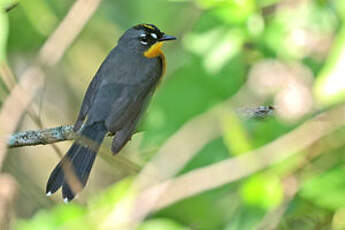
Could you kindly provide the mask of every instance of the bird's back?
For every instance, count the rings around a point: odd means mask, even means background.
[[[163,72],[163,65],[161,57],[151,58],[147,58],[142,55],[123,52],[119,47],[115,47],[106,58],[97,73],[100,83],[91,106],[88,116],[88,123],[90,124],[97,121],[105,120],[110,116],[119,116],[116,114],[122,114],[131,109],[130,106],[138,101],[144,100],[154,90],[160,79]],[[117,105],[121,103],[121,107]]]

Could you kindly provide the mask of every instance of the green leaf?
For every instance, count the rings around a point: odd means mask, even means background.
[[[256,226],[261,222],[263,217],[265,213],[265,211],[259,208],[247,206],[243,206],[237,210],[235,214],[231,220],[224,229],[227,230],[250,230],[255,229],[255,225]]]
[[[47,2],[48,1],[40,0],[31,0],[29,1],[23,1],[21,2],[21,6],[25,13],[27,17],[27,19],[32,25],[36,30],[38,32],[42,35],[47,36],[51,33],[53,29],[57,24],[58,20],[56,16],[51,8]],[[37,20],[37,15],[39,15],[39,20]]]
[[[283,191],[281,183],[279,177],[271,174],[260,174],[252,177],[247,180],[243,185],[241,191],[241,195],[245,203],[265,209],[271,209],[275,207],[280,204],[283,198]]]
[[[0,62],[2,62],[6,57],[6,47],[8,35],[9,26],[8,23],[8,17],[4,10],[0,10]],[[0,0],[0,5],[1,9],[5,5],[3,0],[2,1]]]
[[[223,6],[215,8],[214,13],[224,22],[228,24],[242,24],[246,22],[250,16],[251,15],[256,11],[256,5],[254,0],[243,0],[239,1],[235,0],[227,0]]]
[[[302,187],[300,194],[303,197],[309,200],[311,200],[315,203],[323,207],[333,209],[341,208],[345,207],[345,167],[339,167],[332,170],[326,172],[305,182]]]
[[[344,73],[345,51],[345,26],[343,26],[340,31],[334,44],[332,50],[328,59],[324,67],[321,71],[319,77],[318,77],[314,87],[314,91],[317,99],[319,103],[325,105],[329,105],[341,102],[345,100],[345,82],[343,74]]]
[[[129,190],[130,186],[132,183],[132,178],[126,178],[108,189],[95,198],[91,200],[87,208],[70,202],[68,205],[63,204],[56,207],[50,211],[39,211],[31,220],[19,220],[16,224],[15,229],[20,230],[51,230],[61,228],[82,230],[92,229],[106,217],[113,210],[117,207],[118,202],[119,202],[132,194]]]
[[[32,219],[28,220],[21,220],[16,223],[15,229],[20,230],[52,230],[66,225],[73,226],[79,226],[77,221],[82,217],[83,217],[86,212],[86,210],[78,205],[74,204],[67,205],[60,205],[58,206],[50,212],[46,211],[41,211],[36,214]],[[75,224],[72,223],[75,222]]]
[[[155,219],[149,220],[140,225],[137,229],[138,230],[186,230],[190,229],[179,224],[172,220],[163,218],[159,218],[161,219]]]
[[[252,149],[250,143],[250,141],[246,132],[241,122],[233,111],[228,113],[224,113],[222,119],[222,124],[224,135],[224,141],[230,152],[236,155],[250,151]]]
[[[0,6],[1,10],[2,10],[11,5],[12,4],[16,3],[15,2],[14,0],[0,0]]]
[[[108,210],[113,209],[117,202],[118,202],[122,199],[127,195],[129,194],[129,190],[132,184],[133,179],[132,177],[128,177],[118,182],[103,192],[101,194],[90,201],[89,208],[91,210],[98,210],[96,209]]]
[[[338,16],[342,18],[343,22],[345,22],[345,1],[341,0],[333,0],[332,3],[334,6],[334,10],[336,10],[338,14]]]

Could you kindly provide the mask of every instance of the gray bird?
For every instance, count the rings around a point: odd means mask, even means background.
[[[165,57],[161,49],[163,41],[175,40],[177,38],[165,34],[152,24],[140,24],[131,28],[124,33],[119,40],[117,45],[104,60],[91,82],[85,94],[79,114],[74,126],[74,131],[78,133],[78,137],[63,158],[53,170],[47,182],[46,193],[48,196],[54,193],[61,187],[64,201],[67,202],[73,199],[86,185],[91,169],[100,146],[105,136],[109,132],[115,134],[112,143],[111,149],[114,154],[118,153],[131,138],[136,128],[137,124],[165,70]]]

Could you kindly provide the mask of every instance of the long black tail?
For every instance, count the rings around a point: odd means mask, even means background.
[[[47,183],[46,192],[48,196],[54,193],[62,186],[62,192],[65,203],[72,200],[75,196],[86,184],[97,153],[102,142],[107,132],[103,122],[99,122],[83,128],[80,139],[74,142],[74,143],[70,148],[67,153],[52,172]]]

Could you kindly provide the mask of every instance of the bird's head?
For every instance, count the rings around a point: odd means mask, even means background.
[[[167,35],[158,29],[155,25],[149,24],[140,24],[131,28],[125,32],[119,40],[118,45],[122,48],[126,49],[129,52],[140,53],[144,55],[145,57],[150,58],[156,57],[161,53],[160,49],[164,41],[176,40],[176,37]]]

